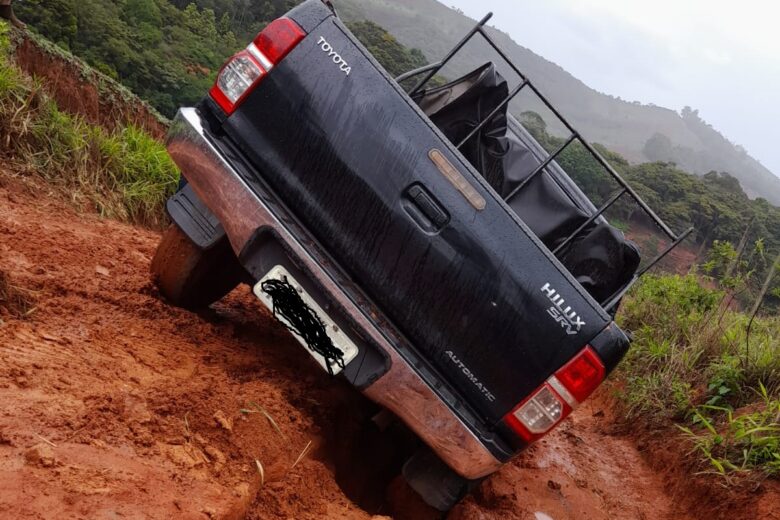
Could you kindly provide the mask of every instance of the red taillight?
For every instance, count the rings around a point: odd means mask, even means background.
[[[287,18],[281,18],[272,22],[255,38],[254,42],[257,47],[273,64],[277,64],[282,59],[306,36],[303,30],[293,21]]]
[[[215,83],[210,92],[211,96],[227,115],[233,114],[236,108],[261,81],[269,71],[283,59],[305,36],[303,30],[292,20],[285,18],[280,18],[269,24],[244,51],[239,52],[228,61],[219,72]]]
[[[546,382],[537,391],[519,405],[511,412],[505,416],[504,420],[522,439],[529,443],[537,439],[553,428],[558,423],[571,413],[572,407],[554,390],[552,385]]]
[[[580,354],[555,373],[557,378],[571,394],[578,403],[582,402],[590,396],[605,378],[605,368],[603,364],[591,347],[586,347]]]
[[[524,440],[529,443],[536,440],[548,432],[565,418],[599,386],[605,377],[605,368],[595,352],[588,346],[546,381],[542,386],[504,417],[504,421]]]
[[[266,74],[266,70],[249,51],[241,51],[230,59],[219,72],[216,82],[210,92],[211,96],[227,114],[231,114],[235,108],[261,79]]]

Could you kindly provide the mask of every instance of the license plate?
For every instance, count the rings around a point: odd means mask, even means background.
[[[309,308],[313,310],[325,326],[327,334],[334,346],[343,353],[343,361],[345,366],[358,355],[358,348],[343,331],[322,309],[317,303],[303,288],[291,274],[282,266],[276,266],[254,286],[253,291],[257,298],[273,313],[274,309],[273,297],[262,290],[263,283],[270,280],[285,280],[296,290],[303,301]],[[326,372],[328,369],[325,357],[311,349],[304,339],[299,335],[291,331],[291,333],[296,339],[318,363]],[[283,316],[277,313],[275,317],[289,328],[293,325]],[[339,373],[343,369],[336,363],[331,363],[331,369],[334,375]]]

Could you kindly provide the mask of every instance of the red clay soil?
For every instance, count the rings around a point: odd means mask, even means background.
[[[668,247],[671,242],[658,230],[637,222],[632,222],[629,231],[625,234],[628,238],[638,244],[644,257],[649,258],[654,257]],[[658,266],[666,271],[683,275],[689,272],[691,267],[697,262],[697,252],[692,240],[689,238],[669,253]]]
[[[723,477],[714,473],[711,468],[689,451],[685,453],[686,445],[668,431],[659,431],[642,423],[632,426],[633,431],[638,432],[635,436],[635,444],[641,452],[645,461],[665,480],[667,493],[673,495],[679,507],[684,510],[695,511],[697,518],[725,520],[738,519],[780,519],[780,483],[776,480],[763,480],[759,475],[737,476],[729,477],[729,486]],[[698,475],[692,479],[691,474]]]
[[[382,444],[382,433],[361,425],[361,418],[373,414],[372,406],[342,380],[329,378],[242,287],[209,311],[198,314],[176,309],[161,301],[147,270],[159,236],[154,232],[73,212],[66,204],[39,196],[43,189],[0,176],[0,271],[29,297],[28,312],[0,314],[0,519],[169,519],[275,519],[367,519],[379,514],[400,518],[434,518],[394,476],[401,461],[394,444]],[[673,519],[714,518],[712,501],[696,515],[689,515],[684,476],[654,469],[630,438],[607,434],[612,422],[603,395],[581,409],[555,433],[485,482],[448,516],[452,519]],[[754,500],[745,500],[745,510],[730,509],[731,518],[779,518],[768,501],[760,515]]]

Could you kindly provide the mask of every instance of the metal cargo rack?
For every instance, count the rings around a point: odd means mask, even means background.
[[[654,267],[694,231],[693,226],[680,234],[675,233],[603,157],[568,121],[537,88],[533,83],[512,61],[485,30],[485,25],[494,15],[490,12],[470,30],[463,39],[458,42],[442,60],[406,73],[395,79],[399,84],[422,74],[426,75],[408,92],[410,96],[416,95],[435,77],[437,73],[453,59],[475,35],[480,34],[503,60],[520,78],[520,84],[510,91],[509,95],[456,146],[460,149],[473,138],[522,91],[527,88],[540,100],[565,127],[571,133],[562,145],[550,153],[526,179],[503,200],[509,202],[538,175],[551,165],[564,150],[575,142],[579,142],[587,151],[615,181],[620,188],[601,205],[587,220],[551,252],[556,255],[576,237],[598,219],[623,196],[628,195],[671,242],[663,251],[637,272],[628,284],[601,304],[608,311],[612,310],[624,296],[644,274]]]

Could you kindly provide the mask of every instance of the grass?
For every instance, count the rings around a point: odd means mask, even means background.
[[[294,469],[304,458],[308,453],[312,445],[312,441],[309,441],[303,450],[292,465],[290,469]]]
[[[693,443],[694,451],[700,453],[718,474],[725,475],[734,472],[746,472],[757,468],[771,476],[780,475],[780,402],[770,397],[765,387],[761,384],[760,391],[761,400],[753,411],[736,412],[728,407],[706,405],[694,410],[694,421],[701,426],[698,431],[683,426],[679,427]],[[716,425],[711,418],[713,413],[726,416]]]
[[[265,472],[264,468],[259,460],[255,459],[255,464],[261,479],[260,487],[262,488],[264,486],[265,482]]]
[[[747,336],[748,318],[745,314],[725,307],[725,292],[705,287],[695,275],[681,276],[646,276],[631,296],[624,303],[620,318],[623,327],[634,332],[634,344],[618,372],[624,383],[620,398],[628,421],[642,418],[657,426],[678,425],[689,439],[705,467],[720,474],[757,471],[772,476],[780,475],[780,318],[773,316],[757,318]]]
[[[8,315],[14,318],[24,318],[35,312],[33,292],[14,285],[9,277],[4,272],[0,271],[0,324],[2,324],[4,315]]]
[[[56,102],[47,95],[40,82],[22,73],[13,63],[8,25],[0,21],[0,157],[20,174],[40,177],[69,195],[77,206],[87,210],[94,210],[103,216],[153,227],[162,227],[166,221],[163,209],[165,200],[176,189],[179,173],[163,145],[138,128],[127,127],[109,131],[60,110]]]
[[[277,423],[269,413],[262,406],[255,402],[250,402],[248,407],[240,410],[241,413],[246,414],[250,414],[259,413],[263,415],[267,420],[274,430],[281,436],[286,439],[286,437],[280,428]]]

